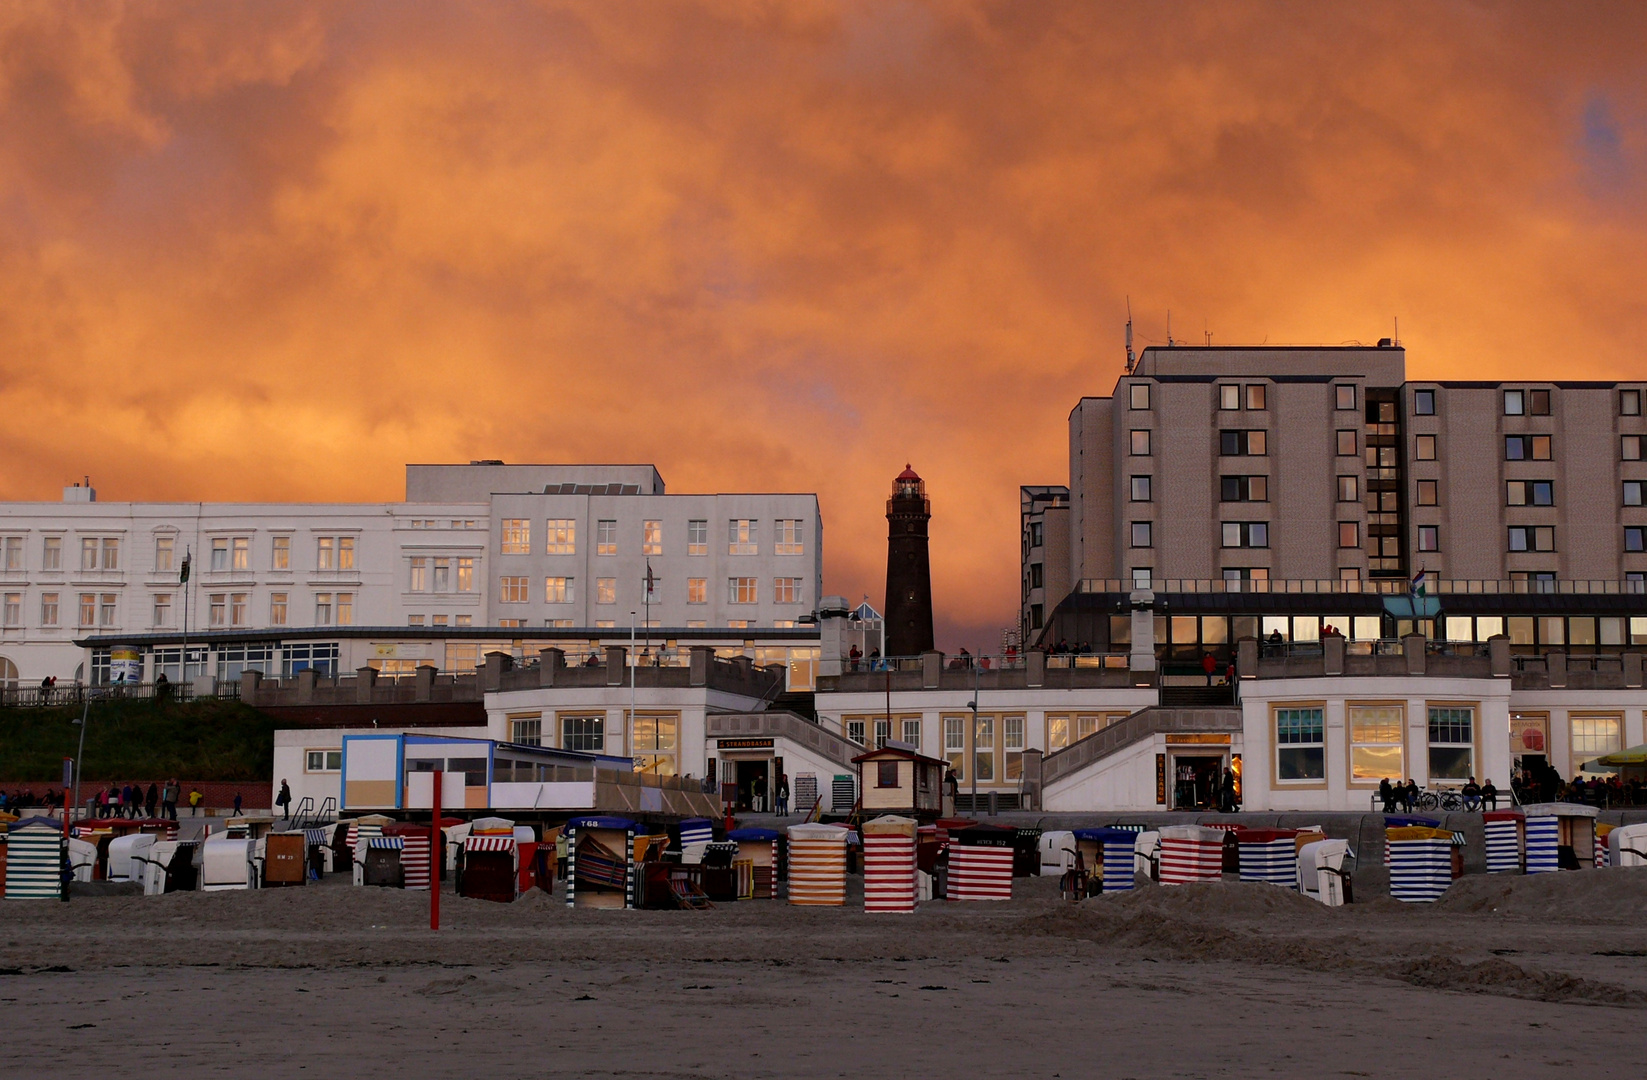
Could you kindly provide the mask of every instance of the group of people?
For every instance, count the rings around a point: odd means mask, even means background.
[[[1394,784],[1386,777],[1380,781],[1378,793],[1383,805],[1383,813],[1396,813],[1398,808],[1403,812],[1411,813],[1417,806],[1421,790],[1414,779],[1408,778],[1403,785],[1398,779]],[[1479,783],[1472,775],[1460,791],[1465,811],[1497,810],[1499,792],[1490,777],[1484,783]]]
[[[90,800],[98,817],[121,817],[134,819],[142,817],[176,820],[181,787],[175,778],[160,784],[151,782],[145,791],[141,783],[131,783],[99,789]],[[192,813],[196,813],[204,796],[196,788],[188,792],[188,800]]]
[[[849,667],[850,671],[855,672],[862,670],[876,671],[881,669],[881,654],[879,648],[873,648],[866,659],[865,655],[860,647],[855,644],[850,647],[848,654]]]
[[[0,790],[0,811],[16,813],[25,809],[39,807],[49,811],[54,810],[61,805],[62,795],[56,790],[48,788],[43,794],[37,796],[33,789],[20,789],[10,792]]]
[[[780,772],[777,777],[774,793],[774,799],[771,812],[778,816],[784,816],[789,813],[790,787],[787,774]],[[768,786],[764,775],[757,775],[750,785],[750,810],[755,813],[765,813],[766,809]]]

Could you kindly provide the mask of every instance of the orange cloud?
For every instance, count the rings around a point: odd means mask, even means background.
[[[1131,295],[1142,341],[1165,339],[1165,311],[1187,341],[1372,341],[1399,315],[1414,373],[1454,376],[1642,377],[1647,102],[1638,59],[1647,19],[1637,7],[1232,4],[748,3],[13,5],[0,14],[0,301],[0,497],[42,498],[86,472],[110,498],[395,498],[405,460],[654,460],[674,488],[818,490],[826,518],[826,589],[879,600],[884,557],[882,499],[906,459],[926,477],[934,500],[934,582],[944,644],[990,649],[1017,610],[1017,485],[1067,477],[1065,416],[1079,394],[1107,393],[1119,368],[1124,299]]]

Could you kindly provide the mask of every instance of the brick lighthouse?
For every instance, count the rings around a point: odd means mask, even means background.
[[[896,477],[886,511],[889,527],[887,572],[884,611],[888,656],[913,656],[934,649],[934,641],[928,542],[929,504],[922,479],[906,464],[905,470]]]

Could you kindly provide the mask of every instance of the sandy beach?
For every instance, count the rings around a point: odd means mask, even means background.
[[[1230,884],[1145,889],[1073,905],[1058,901],[1054,879],[1018,879],[1011,904],[928,903],[912,916],[866,916],[860,909],[805,909],[752,901],[701,912],[572,911],[536,890],[509,907],[444,895],[442,931],[427,930],[427,894],[349,887],[339,879],[301,889],[5,904],[0,979],[10,1059],[29,1076],[134,1065],[151,1075],[391,1076],[464,1077],[825,1077],[951,1071],[978,1076],[1545,1076],[1558,1067],[1592,1077],[1639,1075],[1647,1013],[1647,873],[1619,870],[1525,878],[1468,876],[1436,906],[1407,906],[1386,898],[1333,910],[1271,886]]]

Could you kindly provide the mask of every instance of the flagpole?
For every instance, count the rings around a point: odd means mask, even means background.
[[[184,587],[183,622],[183,640],[180,667],[180,685],[178,689],[178,701],[183,700],[184,688],[187,684],[188,646],[188,628],[190,603],[189,598],[191,587],[191,566],[192,546],[186,545],[186,553],[182,565],[180,584]]]

